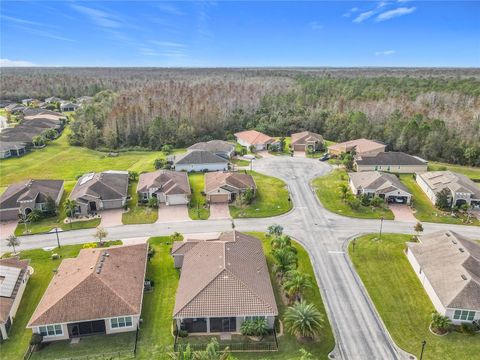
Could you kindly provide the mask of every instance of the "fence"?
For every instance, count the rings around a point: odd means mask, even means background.
[[[67,357],[59,359],[57,360],[106,360],[129,359],[133,359],[135,356],[133,350],[120,350],[122,351],[109,352],[107,353],[91,354],[80,356],[71,357]]]

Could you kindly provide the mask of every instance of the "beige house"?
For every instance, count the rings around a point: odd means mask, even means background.
[[[465,175],[448,171],[433,171],[420,174],[415,178],[420,187],[426,194],[433,204],[436,204],[437,196],[443,189],[447,189],[450,195],[449,196],[451,206],[459,206],[466,204],[474,208],[480,208],[480,187],[467,177]]]
[[[249,130],[240,132],[234,134],[238,143],[242,146],[249,148],[254,145],[256,151],[264,150],[268,149],[268,147],[276,142],[276,140],[269,136],[255,130]]]
[[[205,174],[205,192],[207,200],[211,203],[216,203],[229,202],[235,200],[236,197],[243,193],[248,189],[256,190],[256,185],[252,176],[246,173],[234,172],[213,172]]]
[[[422,173],[427,171],[428,162],[418,157],[401,152],[381,152],[373,156],[368,156],[356,155],[354,159],[354,166],[357,172],[366,171],[380,171],[396,173]]]
[[[139,323],[142,305],[147,258],[148,244],[144,243],[135,245],[82,249],[76,258],[69,258],[62,261],[29,322],[27,327],[43,336],[43,341],[47,342],[98,334],[111,334],[136,330]]]
[[[29,264],[29,260],[21,260],[17,257],[0,259],[0,342],[4,340],[8,339],[8,334],[14,321],[16,314],[30,275]]]
[[[418,243],[411,242],[407,243],[407,257],[415,272],[432,302],[437,312],[451,319],[454,324],[469,323],[475,320],[480,320],[480,245],[452,231],[441,231],[421,236]]]
[[[295,133],[291,134],[291,146],[294,151],[306,151],[308,147],[313,150],[317,150],[322,148],[324,143],[323,137],[319,134],[314,133],[309,131],[302,131],[304,132]]]
[[[367,172],[349,173],[349,185],[352,191],[356,196],[365,195],[369,197],[379,196],[389,203],[397,203],[410,204],[412,195],[408,190],[405,185],[403,185],[395,175],[376,171],[369,171]]]
[[[196,143],[187,148],[187,151],[198,150],[203,150],[211,152],[216,155],[224,158],[228,160],[234,155],[235,149],[235,145],[230,142],[219,140],[213,140],[206,142],[202,142]]]
[[[152,197],[157,198],[159,203],[163,203],[167,205],[188,204],[191,195],[191,191],[187,173],[183,172],[178,172],[166,170],[156,170],[158,171],[140,174],[136,191],[137,191],[139,201],[146,202]]]
[[[363,156],[373,156],[377,154],[385,151],[386,145],[378,142],[362,138],[358,139],[349,141],[335,144],[328,147],[328,153],[332,155],[339,155],[343,153],[355,152],[355,154]]]
[[[257,318],[265,318],[270,328],[274,328],[274,322],[278,312],[267,266],[261,243],[257,238],[235,231],[221,233],[217,238],[205,240],[186,240],[173,243],[172,252],[176,267],[181,267],[181,273],[175,301],[173,316],[179,329],[183,329],[191,333],[238,333],[242,324],[246,319]]]

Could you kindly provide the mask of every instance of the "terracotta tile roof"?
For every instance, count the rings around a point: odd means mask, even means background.
[[[29,180],[25,182],[12,184],[7,189],[0,197],[0,209],[18,208],[20,205],[18,201],[23,200],[33,200],[40,194],[43,198],[47,198],[49,195],[52,199],[56,200],[63,187],[64,181],[62,180]]]
[[[235,134],[236,137],[252,145],[263,144],[267,144],[275,142],[275,139],[269,136],[255,130],[246,130],[248,131],[244,131],[236,133]]]
[[[77,257],[63,260],[31,318],[28,327],[49,324],[72,322],[128,315],[140,315],[142,302],[147,256],[147,244],[132,245],[104,248],[82,249]]]
[[[323,142],[323,137],[319,134],[308,131],[302,131],[304,132],[295,133],[291,134],[291,144],[294,145],[298,144],[299,145],[304,145],[311,141],[322,142]]]
[[[378,142],[362,138],[332,145],[327,148],[330,150],[342,152],[346,152],[354,150],[359,154],[376,150],[384,151],[386,145]]]
[[[162,192],[168,195],[171,194],[181,194],[190,195],[191,191],[187,173],[183,172],[178,172],[166,170],[157,170],[156,172],[144,173],[139,176],[139,180],[137,186],[137,192],[147,192],[151,188],[157,188],[159,192]]]
[[[0,266],[5,267],[9,267],[21,269],[21,270],[14,288],[10,297],[0,296],[0,323],[5,323],[8,319],[10,312],[17,295],[21,282],[20,282],[24,275],[27,270],[30,260],[21,260],[17,257],[11,257],[13,258],[0,259]]]
[[[256,185],[254,180],[252,176],[248,174],[237,172],[212,172],[205,174],[205,192],[207,193],[216,192],[220,188],[224,188],[227,190],[235,191],[237,190],[245,190],[248,188],[256,189]]]
[[[197,245],[185,252],[179,285],[177,292],[173,316],[177,318],[215,317],[249,315],[278,315],[277,308],[266,261],[260,241],[254,237],[234,231],[222,233],[217,240],[197,241]]]

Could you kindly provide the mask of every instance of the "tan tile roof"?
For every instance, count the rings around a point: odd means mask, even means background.
[[[28,327],[48,324],[72,322],[128,315],[140,314],[142,302],[147,255],[147,244],[136,244],[138,245],[120,246],[105,248],[82,249],[77,257],[63,260],[31,318]],[[105,252],[109,256],[104,256]]]
[[[291,134],[291,144],[294,145],[299,144],[303,145],[310,141],[324,142],[323,141],[323,137],[319,134],[308,131],[302,131],[304,132],[295,133]]]
[[[261,243],[257,238],[234,231],[221,234],[217,240],[197,241],[197,245],[185,252],[183,264],[173,314],[175,318],[238,316],[245,315],[277,315],[278,312],[267,266]]]
[[[253,145],[262,144],[268,144],[276,141],[275,140],[275,139],[269,136],[255,130],[246,130],[248,131],[244,131],[236,133],[235,134],[236,137],[241,139],[246,142]]]
[[[409,249],[413,254],[443,305],[449,308],[453,308],[466,309],[480,311],[480,245],[452,231],[441,231],[421,236],[419,244],[411,242],[407,243]]]
[[[473,198],[480,199],[480,188],[471,180],[463,174],[456,173],[449,171],[431,171],[419,175],[425,182],[430,189],[435,193],[439,192],[445,188],[449,189],[452,193],[470,193]]]
[[[367,171],[365,172],[349,173],[349,176],[354,186],[358,189],[369,189],[374,190],[378,194],[385,194],[392,191],[399,189],[408,193],[410,193],[408,189],[404,184],[400,182],[396,175],[377,171]]]
[[[342,152],[346,152],[354,150],[359,154],[376,150],[384,151],[386,145],[367,139],[362,138],[332,145],[327,149]]]
[[[205,192],[207,193],[216,192],[219,188],[223,188],[235,191],[236,189],[241,190],[245,190],[248,188],[256,189],[256,185],[254,180],[252,176],[248,174],[244,173],[236,172],[213,172],[205,174]]]
[[[11,257],[13,258],[0,259],[0,266],[17,268],[21,270],[14,288],[13,291],[9,297],[4,296],[0,296],[0,323],[5,323],[8,319],[10,312],[17,295],[19,288],[21,284],[20,279],[22,279],[24,275],[27,270],[30,260],[21,260],[17,257]]]
[[[190,195],[191,191],[187,173],[183,172],[178,172],[166,170],[158,170],[158,171],[140,174],[136,192],[145,192],[152,188],[158,188],[162,192],[168,195],[171,194],[183,194]]]

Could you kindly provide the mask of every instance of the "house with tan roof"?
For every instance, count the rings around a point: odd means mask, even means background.
[[[216,155],[224,158],[228,160],[234,155],[235,150],[235,146],[233,143],[221,140],[213,140],[205,142],[199,142],[194,144],[187,148],[187,151],[198,150],[202,150],[209,151]]]
[[[148,246],[144,243],[133,245],[82,249],[76,258],[64,259],[55,273],[49,285],[32,316],[27,326],[35,333],[42,334],[44,342],[48,342],[97,334],[111,334],[136,330],[139,323],[142,306]]]
[[[449,201],[451,206],[459,206],[466,204],[474,208],[480,208],[480,187],[477,185],[465,175],[448,171],[434,171],[422,173],[416,176],[416,180],[418,184],[433,204],[436,204],[437,196],[442,190],[447,189],[449,194]]]
[[[16,314],[29,278],[30,274],[29,264],[30,260],[20,260],[19,257],[14,257],[10,258],[0,259],[0,342],[4,340],[8,339],[8,335],[15,318]]]
[[[183,172],[178,172],[166,170],[158,170],[154,172],[144,173],[140,175],[136,191],[137,191],[139,201],[146,202],[152,198],[157,198],[159,203],[163,203],[167,205],[188,204],[191,195],[191,191],[187,173]]]
[[[309,148],[314,151],[319,150],[323,147],[324,141],[323,137],[319,134],[308,131],[302,131],[304,132],[295,133],[291,134],[291,146],[294,151],[305,151]]]
[[[331,145],[328,148],[328,153],[332,155],[339,155],[343,153],[348,153],[355,152],[355,154],[363,156],[374,156],[381,152],[385,152],[386,145],[378,142],[362,138],[358,139]]]
[[[365,195],[369,197],[379,196],[387,202],[392,203],[392,202],[397,203],[410,204],[412,195],[403,183],[393,174],[376,171],[349,173],[349,185],[352,191],[356,196]]]
[[[242,146],[249,148],[253,145],[257,151],[264,150],[268,149],[270,145],[274,144],[276,141],[275,139],[269,136],[255,130],[248,130],[236,133],[235,132],[236,141]]]
[[[432,302],[437,312],[451,319],[454,324],[469,323],[480,320],[480,246],[475,242],[452,231],[440,231],[419,237],[419,242],[408,242],[406,254],[410,263]]]
[[[176,267],[181,267],[181,273],[174,306],[173,316],[178,328],[193,333],[231,333],[239,332],[241,324],[247,319],[256,318],[265,318],[270,328],[273,328],[278,311],[271,283],[268,269],[261,243],[257,238],[235,231],[221,233],[218,237],[204,240],[187,239],[180,242],[174,242],[171,253],[174,258]]]
[[[221,203],[230,202],[236,199],[240,195],[244,193],[249,189],[256,191],[256,185],[254,179],[250,174],[238,172],[212,172],[205,174],[205,192],[207,200],[211,203]]]

